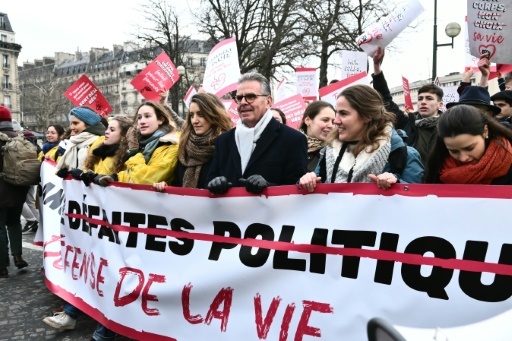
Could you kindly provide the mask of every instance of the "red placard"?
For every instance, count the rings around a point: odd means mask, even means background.
[[[414,109],[410,93],[409,80],[402,76],[403,87],[405,103],[405,109],[414,110]]]
[[[233,100],[220,100],[223,102],[224,106],[230,117],[232,121],[233,125],[235,128],[237,124],[240,119],[237,109],[237,105],[235,101]]]
[[[75,106],[87,106],[103,117],[108,117],[108,115],[112,110],[111,106],[93,82],[84,74],[64,93],[65,97],[69,99]]]
[[[169,89],[177,82],[180,77],[178,72],[175,66],[165,52],[163,52],[158,56],[143,70],[130,82],[136,90],[146,99],[150,101],[158,101],[160,98],[160,93]]]
[[[285,115],[286,119],[286,125],[295,129],[297,129],[302,120],[303,114],[307,106],[303,98],[300,94],[298,94],[281,101],[274,104],[272,108],[278,108],[282,110]]]

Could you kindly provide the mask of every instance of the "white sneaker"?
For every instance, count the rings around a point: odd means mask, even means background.
[[[53,315],[54,316],[44,318],[43,321],[44,322],[54,328],[61,330],[70,330],[75,328],[76,320],[71,317],[64,312],[58,312]]]

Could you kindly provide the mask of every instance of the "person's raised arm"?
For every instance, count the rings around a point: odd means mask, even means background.
[[[175,112],[172,109],[168,104],[168,103],[167,99],[169,94],[169,90],[165,90],[160,93],[160,98],[159,103],[163,105],[167,110],[176,124],[178,129],[180,130],[183,125],[185,121],[183,118],[182,118]]]

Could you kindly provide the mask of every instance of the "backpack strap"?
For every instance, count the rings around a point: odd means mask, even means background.
[[[407,158],[408,154],[407,150],[407,146],[402,146],[392,151],[389,156],[390,170],[391,173],[398,175],[399,179],[401,177],[407,163]]]

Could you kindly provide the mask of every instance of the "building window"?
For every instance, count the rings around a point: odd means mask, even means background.
[[[206,67],[206,58],[202,57],[200,60],[200,66],[202,67]]]
[[[8,75],[4,75],[3,78],[3,87],[4,89],[8,89],[10,86],[9,81],[9,77]]]
[[[187,58],[187,66],[193,66],[193,58]]]
[[[11,109],[11,99],[9,95],[5,95],[4,98],[4,106],[10,109]]]
[[[3,42],[7,42],[7,36],[3,34],[1,36],[1,41]]]
[[[9,66],[9,56],[4,54],[3,56],[2,63],[2,64],[4,68],[8,68]]]

